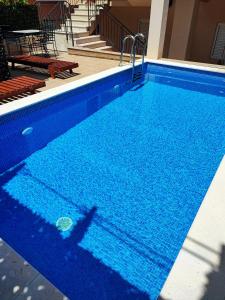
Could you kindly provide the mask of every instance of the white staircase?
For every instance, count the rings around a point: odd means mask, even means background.
[[[103,51],[112,51],[112,47],[105,42],[107,41],[101,40],[100,35],[90,35],[89,30],[88,9],[88,5],[78,1],[78,7],[74,9],[74,13],[71,13],[72,28],[74,40],[74,48],[78,50],[82,50],[82,49],[86,50],[91,49]],[[58,50],[65,51],[72,46],[71,41],[67,42],[64,36],[65,34],[65,29],[63,24],[60,30],[56,31],[56,41]],[[68,29],[70,25],[70,19],[66,19]],[[95,21],[95,16],[93,16],[92,21]]]

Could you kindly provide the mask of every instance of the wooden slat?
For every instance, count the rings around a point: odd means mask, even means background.
[[[15,90],[13,91],[17,90],[18,92],[25,86],[21,86],[21,83],[19,86],[16,82],[14,83],[10,82],[12,83],[10,83],[6,81],[7,82],[3,82],[0,86],[1,89],[11,90]]]
[[[19,83],[16,81],[13,82],[9,81],[4,81],[6,82],[2,82],[1,85],[3,87],[11,87],[13,89],[21,87],[21,84],[17,84]]]
[[[24,82],[33,83],[35,84],[36,83],[44,82],[42,81],[34,78],[23,76],[19,76],[21,77],[17,77],[16,79],[22,81],[23,79]]]
[[[0,83],[0,100],[11,97],[20,95],[21,94],[28,92],[32,92],[36,90],[35,89],[45,86],[45,82],[37,79],[33,79],[29,77],[23,76],[8,80]]]

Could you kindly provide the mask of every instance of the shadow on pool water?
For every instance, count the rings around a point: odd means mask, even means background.
[[[14,199],[4,190],[3,186],[15,176],[26,164],[21,164],[0,176],[0,205],[1,215],[0,236],[11,246],[55,285],[72,300],[112,299],[117,300],[129,299],[142,300],[150,299],[148,295],[130,284],[120,276],[121,275],[105,265],[97,259],[89,252],[80,247],[79,244],[87,231],[98,208],[93,206],[75,226],[72,233],[69,238],[63,239],[59,231],[53,226],[47,223],[37,215]]]

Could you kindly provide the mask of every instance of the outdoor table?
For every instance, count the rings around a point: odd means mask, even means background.
[[[35,41],[35,36],[37,36],[45,34],[43,30],[35,29],[28,29],[24,30],[16,30],[9,32],[16,36],[21,37],[25,37],[27,42],[27,45],[31,54],[33,53],[33,45],[35,44],[36,40]],[[48,54],[46,48],[44,48],[45,54]]]
[[[17,34],[20,35],[26,36],[37,35],[44,33],[43,32],[42,30],[34,29],[29,29],[27,30],[20,30],[10,31],[13,33],[17,35]]]

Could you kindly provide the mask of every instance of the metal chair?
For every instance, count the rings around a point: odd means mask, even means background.
[[[42,39],[40,39],[40,42],[45,50],[45,51],[49,51],[48,46],[48,45],[52,45],[52,49],[55,57],[56,56],[58,55],[58,52],[55,37],[55,24],[54,20],[45,19],[41,21],[40,28],[43,33]]]
[[[32,40],[31,43],[32,47],[32,51],[31,55],[39,55],[43,56],[48,57],[50,56],[49,51],[47,47],[47,39],[46,34],[45,32],[41,32],[38,36],[32,36]]]
[[[10,74],[8,66],[8,63],[6,57],[4,41],[2,32],[0,32],[0,81],[6,80],[10,78]]]

